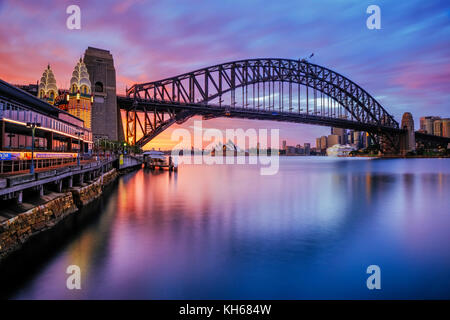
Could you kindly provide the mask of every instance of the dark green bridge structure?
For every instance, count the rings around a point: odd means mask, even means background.
[[[136,84],[127,90],[126,97],[118,97],[118,106],[126,112],[126,124],[125,133],[127,142],[132,145],[143,146],[174,123],[182,123],[194,115],[199,115],[206,119],[225,117],[303,123],[351,129],[368,132],[383,148],[384,153],[399,153],[401,136],[407,133],[386,109],[364,89],[346,77],[330,69],[302,60],[269,58],[265,59],[251,59],[235,61],[204,68],[165,79],[146,83]],[[416,132],[416,139],[441,144],[450,143],[450,139]]]

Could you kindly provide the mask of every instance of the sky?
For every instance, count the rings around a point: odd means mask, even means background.
[[[52,66],[59,87],[67,88],[73,68],[88,46],[110,50],[115,60],[118,94],[124,94],[126,87],[134,83],[154,81],[215,64],[241,59],[270,57],[299,59],[314,54],[310,61],[329,68],[351,79],[371,94],[399,121],[406,110],[413,114],[417,129],[420,116],[430,115],[450,117],[450,2],[429,0],[387,1],[335,0],[241,0],[237,1],[165,0],[41,1],[0,0],[0,78],[11,83],[21,84],[36,83],[48,63]],[[203,123],[203,127],[218,128],[279,128],[281,140],[286,139],[289,145],[310,142],[314,145],[316,137],[329,134],[330,128],[317,126],[231,119],[214,119]],[[68,30],[66,8],[74,3],[81,8],[81,30]],[[379,5],[381,12],[381,30],[369,30],[366,25],[368,5]],[[177,142],[171,140],[172,127],[152,141],[147,147],[167,147]],[[194,118],[182,125],[192,130]]]

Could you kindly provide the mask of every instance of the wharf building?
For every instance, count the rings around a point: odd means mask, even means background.
[[[0,79],[0,157],[1,173],[6,172],[5,166],[13,170],[14,161],[24,161],[31,160],[32,148],[34,152],[34,159],[47,159],[57,158],[61,159],[70,158],[76,158],[78,152],[89,153],[92,149],[92,134],[90,129],[85,127],[83,120],[36,97]],[[40,87],[44,92],[45,100],[51,99],[52,95],[56,90],[54,86],[49,86],[50,82]],[[32,139],[33,123],[35,139]]]

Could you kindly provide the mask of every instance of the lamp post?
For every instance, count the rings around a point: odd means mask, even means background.
[[[34,146],[35,142],[34,139],[35,135],[35,131],[36,127],[41,127],[41,124],[35,121],[33,122],[27,122],[26,126],[32,130],[32,143],[31,150],[32,148],[31,160],[30,173],[33,174],[34,174]]]
[[[81,146],[81,136],[84,136],[84,133],[80,131],[78,132],[76,132],[76,134],[78,137],[78,143],[79,147],[78,152],[77,163],[78,167],[80,164],[80,160]]]

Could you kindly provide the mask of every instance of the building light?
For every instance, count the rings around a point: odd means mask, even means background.
[[[80,97],[80,93],[78,89],[77,93],[76,98],[79,103]]]
[[[78,139],[79,138],[75,135],[72,135],[64,132],[53,129],[40,126],[39,126],[41,130],[43,130],[56,133],[62,135],[76,139]],[[27,123],[10,119],[6,118],[3,118],[3,122],[4,121],[20,125],[25,126],[27,126]],[[92,143],[92,141],[87,138],[81,138],[81,140],[88,143]]]
[[[69,101],[69,97],[70,97],[68,93],[66,96],[66,100]]]
[[[95,102],[94,101],[94,98],[92,94],[91,96],[91,103]]]

